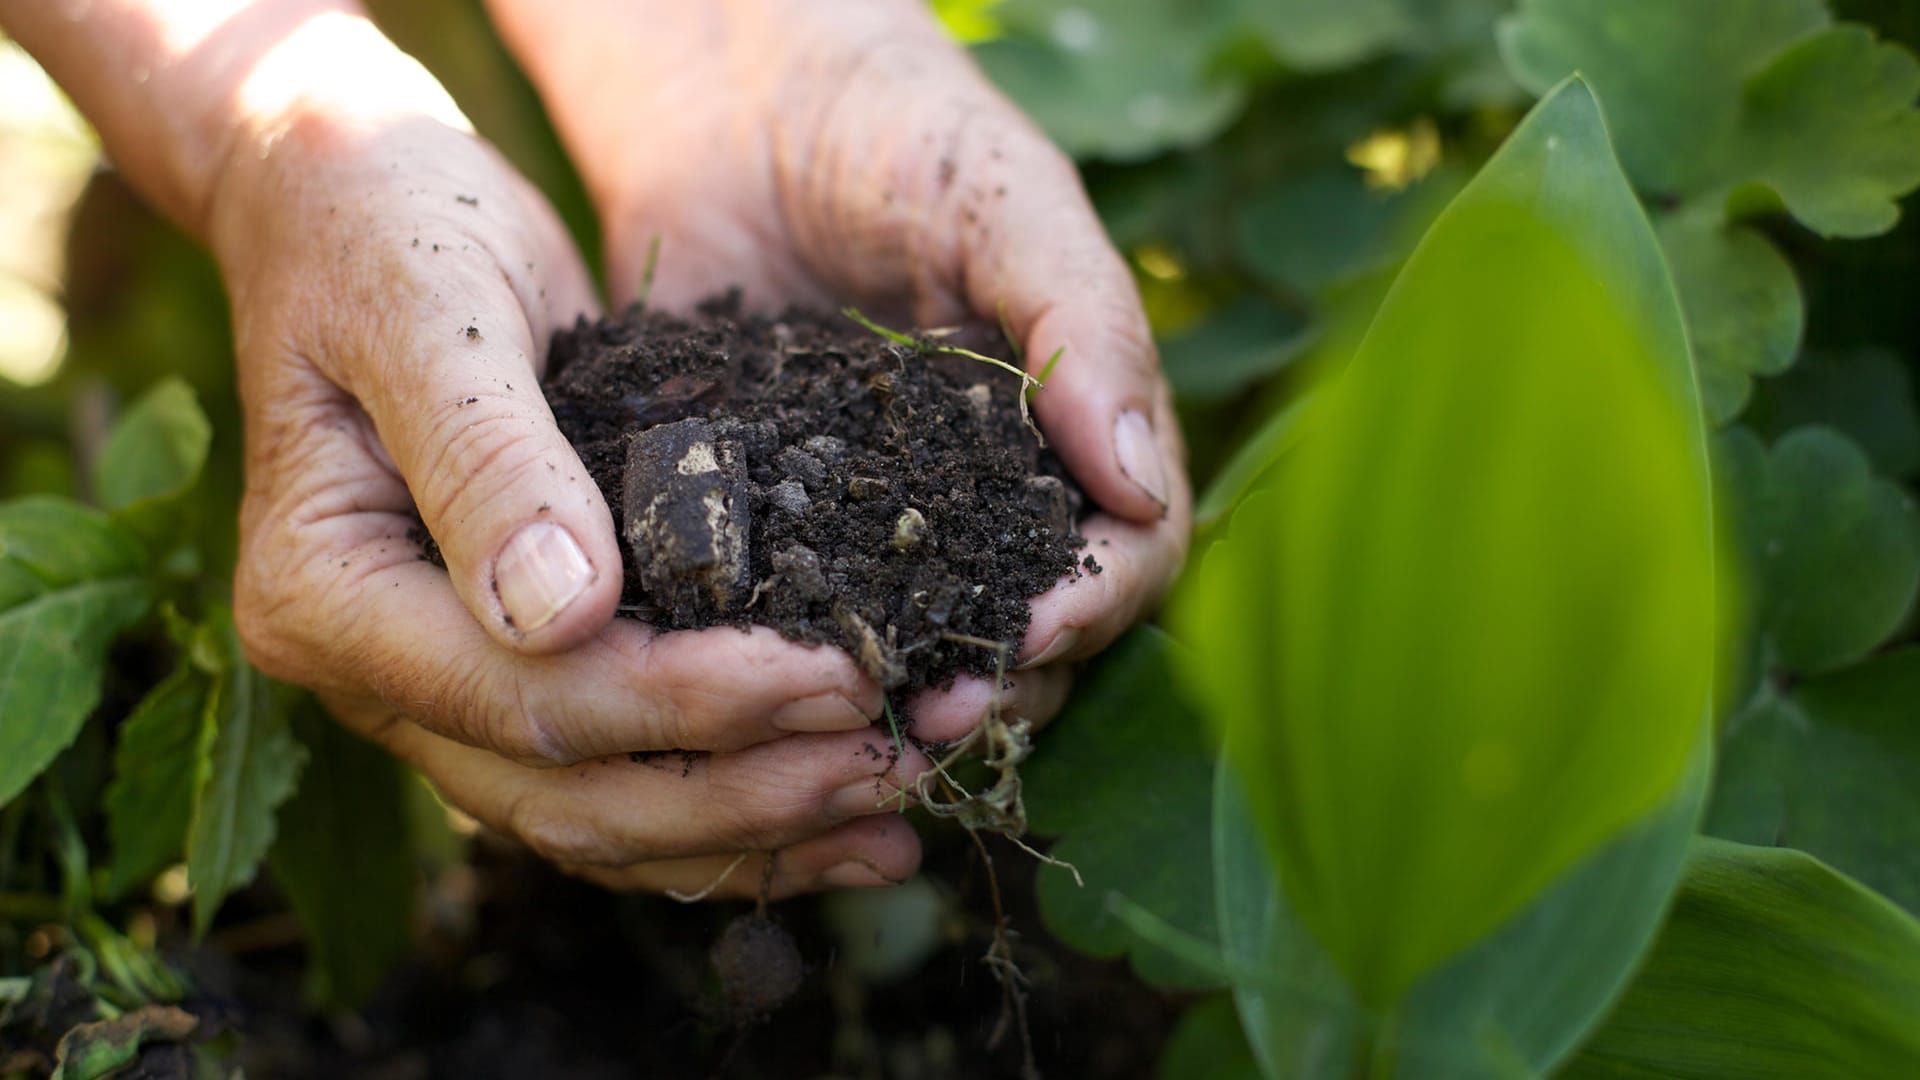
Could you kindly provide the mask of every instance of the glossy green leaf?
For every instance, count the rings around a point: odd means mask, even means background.
[[[1804,304],[1791,267],[1771,242],[1749,228],[1690,218],[1674,218],[1662,223],[1659,234],[1682,300],[1707,413],[1715,423],[1725,423],[1740,413],[1747,401],[1753,377],[1779,374],[1794,363],[1804,329]]]
[[[1172,668],[1175,645],[1161,630],[1148,626],[1136,629],[1114,646],[1078,687],[1066,711],[1052,724],[1022,772],[1030,824],[1037,833],[1062,837],[1051,853],[1081,871],[1084,888],[1064,868],[1042,867],[1037,884],[1041,913],[1050,931],[1074,948],[1100,957],[1129,953],[1140,976],[1158,984],[1188,987],[1218,985],[1214,979],[1136,937],[1108,910],[1107,894],[1117,892],[1189,934],[1210,941],[1214,936],[1208,841],[1214,757],[1200,719],[1177,691]]]
[[[1199,659],[1186,673],[1196,696],[1223,723],[1292,908],[1370,1006],[1394,1005],[1417,980],[1506,921],[1567,870],[1671,797],[1709,710],[1715,639],[1712,536],[1703,440],[1680,314],[1650,226],[1612,159],[1595,99],[1574,81],[1545,100],[1437,223],[1408,263],[1350,367],[1316,402],[1314,434],[1289,454],[1272,492],[1247,500],[1179,599],[1176,625]]]
[[[152,689],[118,730],[113,779],[103,796],[111,848],[105,893],[116,898],[183,856],[191,820],[194,796],[209,775],[212,731],[205,706],[209,689],[205,675],[184,666]]]
[[[1363,1055],[1377,1080],[1517,1077],[1544,1074],[1573,1051],[1615,1000],[1657,932],[1680,875],[1708,785],[1710,755],[1703,735],[1681,787],[1663,806],[1575,867],[1520,913],[1419,983],[1400,1006],[1384,1014],[1365,1009],[1325,952],[1313,941],[1277,889],[1236,782],[1223,775],[1215,805],[1215,866],[1223,952],[1243,967],[1265,968],[1273,985],[1244,984],[1235,988],[1246,1026],[1272,1077],[1353,1076]]]
[[[1752,604],[1764,666],[1797,675],[1831,670],[1857,660],[1888,638],[1910,609],[1920,582],[1920,512],[1906,491],[1873,475],[1865,453],[1839,433],[1819,426],[1791,431],[1767,451],[1752,433],[1737,428],[1722,437],[1721,460],[1738,539],[1747,552],[1754,592]]]
[[[192,890],[195,933],[204,933],[225,896],[252,880],[275,835],[275,812],[294,790],[307,755],[290,730],[288,712],[294,692],[257,671],[244,659],[229,611],[215,612],[201,632],[208,652],[221,661],[205,710],[213,730],[209,770],[195,797],[187,847],[188,877]]]
[[[0,504],[0,805],[11,801],[71,742],[99,699],[106,652],[115,637],[145,614],[152,596],[143,576],[143,556],[136,542],[101,513],[63,498],[35,496]]]
[[[414,881],[406,804],[407,771],[389,754],[353,735],[324,715],[310,696],[294,711],[294,729],[310,755],[298,790],[279,811],[279,834],[269,855],[271,870],[307,929],[310,946],[308,992],[311,1001],[329,1007],[355,1007],[367,1001],[391,967],[406,955],[412,938]]]
[[[1783,377],[1761,384],[1744,422],[1769,438],[1776,438],[1797,427],[1818,423],[1841,431],[1863,448],[1879,473],[1892,477],[1909,477],[1920,471],[1920,402],[1916,396],[1913,376],[1896,353],[1871,348],[1834,352],[1816,352],[1804,357]]]
[[[102,505],[111,510],[121,510],[137,502],[174,495],[193,485],[203,468],[211,441],[211,426],[190,386],[178,377],[169,377],[154,385],[122,415],[107,436],[94,465],[93,478],[95,493]]]
[[[1727,724],[1708,832],[1740,842],[1804,849],[1914,912],[1920,914],[1920,647],[1882,654],[1838,673],[1800,681],[1783,693],[1768,691]]]
[[[1300,317],[1260,300],[1247,298],[1212,316],[1193,329],[1166,342],[1162,348],[1162,365],[1178,397],[1187,402],[1210,402],[1224,400],[1244,391],[1252,384],[1285,370],[1302,352],[1312,338]]]
[[[1759,184],[1809,227],[1826,235],[1859,236],[1884,232],[1898,219],[1895,201],[1920,183],[1920,64],[1902,48],[1877,42],[1865,27],[1833,24],[1822,0],[1748,0],[1734,7],[1719,0],[1523,0],[1520,12],[1501,27],[1502,45],[1510,66],[1523,83],[1540,90],[1577,70],[1590,80],[1610,113],[1623,163],[1644,190],[1723,201]],[[1729,209],[1760,204],[1739,197]]]
[[[1561,1077],[1571,1080],[1855,1080],[1911,1076],[1920,1051],[1920,924],[1866,889],[1803,853],[1702,839],[1696,843],[1672,915],[1624,999]]]
[[[1169,148],[1195,145],[1220,131],[1238,113],[1244,97],[1241,85],[1213,77],[1209,63],[1237,21],[1232,0],[1204,0],[1175,7],[1152,0],[1122,0],[1094,5],[1055,0],[1016,0],[996,10],[1004,35],[974,48],[975,57],[992,80],[1026,109],[1050,136],[1072,155],[1135,161]]]

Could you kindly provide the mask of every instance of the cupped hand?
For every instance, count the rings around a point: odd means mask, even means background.
[[[776,896],[826,885],[879,885],[909,876],[919,856],[910,828],[882,804],[928,764],[916,750],[877,766],[868,751],[881,693],[841,651],[794,646],[769,630],[660,633],[614,615],[621,588],[620,554],[608,509],[551,417],[537,382],[552,329],[595,307],[589,281],[555,216],[536,193],[453,115],[352,115],[308,102],[260,126],[233,155],[212,206],[209,230],[232,296],[244,415],[247,482],[234,607],[249,655],[270,674],[315,688],[339,718],[421,769],[453,803],[570,869],[634,886],[699,891],[747,852],[781,851],[771,883]],[[443,551],[446,569],[427,563],[408,537],[416,508]],[[720,894],[753,895],[762,884],[757,869],[729,874]],[[711,751],[701,756],[648,756],[664,750]]]
[[[663,240],[650,303],[678,309],[737,285],[751,307],[852,302],[927,326],[1005,318],[1033,371],[1064,350],[1033,405],[1044,433],[1101,511],[1082,525],[1101,573],[1069,577],[1032,603],[1032,621],[1003,707],[1040,722],[1064,701],[1070,665],[1097,652],[1150,610],[1179,571],[1189,534],[1190,503],[1177,424],[1135,285],[1097,220],[1073,167],[941,31],[918,0],[808,0],[804,2],[687,4],[589,0],[555,13],[525,0],[490,0],[496,21],[533,75],[603,215],[611,286],[621,302],[635,294],[651,239]],[[917,734],[947,739],[972,728],[993,696],[985,682],[967,680],[914,703]]]

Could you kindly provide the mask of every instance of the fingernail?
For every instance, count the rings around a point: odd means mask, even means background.
[[[821,881],[830,886],[844,888],[870,888],[892,886],[900,883],[887,878],[872,866],[858,860],[847,860],[822,872]]]
[[[548,522],[539,522],[523,527],[508,542],[495,564],[495,588],[511,626],[524,633],[536,631],[551,622],[594,581],[594,569],[575,540],[564,527]]]
[[[866,777],[846,786],[830,795],[825,805],[825,813],[831,820],[842,821],[897,809],[901,804],[901,789],[890,771],[887,775]]]
[[[1019,664],[1015,670],[1026,670],[1038,667],[1054,661],[1065,655],[1077,645],[1082,635],[1081,629],[1069,627],[1059,631],[1046,648],[1030,659]]]
[[[871,718],[841,693],[829,691],[788,702],[777,709],[769,720],[776,730],[797,733],[814,733],[856,730],[871,724]]]
[[[1128,410],[1121,413],[1114,425],[1114,439],[1116,459],[1121,471],[1145,493],[1163,508],[1167,506],[1167,483],[1164,463],[1150,422],[1144,413],[1137,410]]]

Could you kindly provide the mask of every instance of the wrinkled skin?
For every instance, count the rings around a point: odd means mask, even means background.
[[[341,720],[421,769],[456,805],[569,869],[620,887],[697,891],[726,875],[715,895],[753,895],[760,863],[737,869],[738,853],[777,850],[772,893],[898,882],[917,868],[919,843],[888,797],[929,765],[917,748],[887,766],[868,755],[882,694],[844,653],[798,646],[765,629],[659,633],[615,615],[621,574],[614,521],[544,405],[537,383],[551,331],[597,306],[588,278],[549,206],[489,148],[455,123],[403,108],[369,116],[309,94],[255,125],[227,163],[206,227],[233,296],[248,470],[235,608],[248,652],[268,673],[315,688]],[[615,303],[633,295],[649,240],[664,239],[653,303],[677,310],[735,283],[753,308],[851,301],[926,325],[1005,315],[1035,367],[1062,346],[1066,354],[1034,404],[1044,431],[1103,511],[1085,526],[1106,573],[1065,580],[1038,600],[1006,708],[1042,722],[1065,700],[1072,665],[1102,648],[1155,604],[1183,559],[1189,508],[1175,423],[1133,283],[1101,231],[1070,166],[911,2],[560,7],[496,0],[493,15],[540,87],[603,217]],[[966,680],[912,704],[922,739],[963,736],[986,709],[988,685]],[[405,536],[415,505],[445,552],[446,572],[421,561]],[[559,568],[560,590],[525,585],[529,563]],[[631,751],[712,750],[705,758],[630,760]]]

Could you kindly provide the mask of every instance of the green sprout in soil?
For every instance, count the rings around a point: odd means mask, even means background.
[[[1024,370],[1025,366],[1024,350],[1012,328],[1006,312],[1004,299],[998,306],[998,318],[1001,331],[1004,338],[1013,352],[1017,364]],[[1029,401],[1048,377],[1049,378],[1064,353],[1064,345],[1056,348],[1035,378],[1033,384],[1026,387],[1025,396]]]
[[[640,311],[645,311],[655,279],[662,243],[661,237],[657,232],[649,240],[639,289],[633,306]]]
[[[1039,376],[1028,373],[1023,367],[968,349],[893,330],[876,323],[854,307],[842,308],[842,314],[872,332],[917,354],[946,354],[960,356],[997,367],[1014,375],[1021,380],[1023,391],[1018,399],[1023,422],[1035,435],[1041,447],[1046,445],[1044,436],[1032,419],[1029,403],[1033,394],[1044,388],[1044,378],[1049,375],[1065,349],[1057,349]],[[1020,358],[1020,349],[1009,334],[1016,357]],[[1002,324],[1004,333],[1005,323],[1003,314]]]

